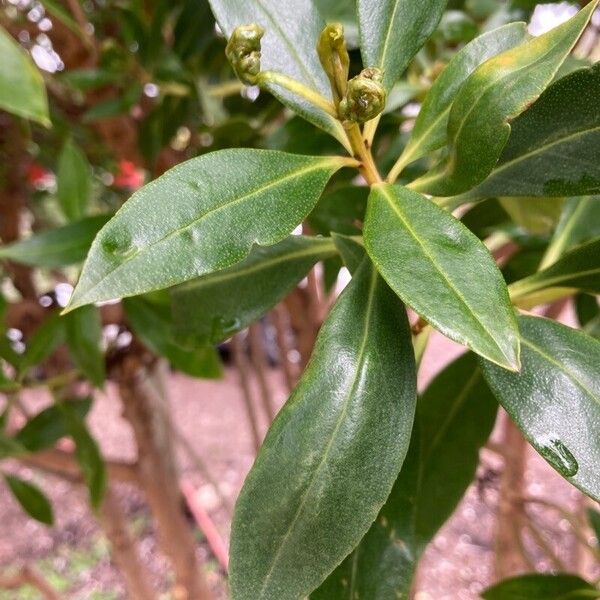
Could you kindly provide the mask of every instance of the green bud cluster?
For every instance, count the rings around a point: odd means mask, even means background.
[[[374,68],[368,68],[363,70],[360,74],[349,81],[346,94],[339,105],[339,111],[340,117],[344,120],[362,123],[369,121],[379,115],[384,110],[386,99],[386,93],[382,83],[382,73],[380,69]]]
[[[244,83],[248,85],[254,85],[258,83],[258,78],[261,68],[261,39],[265,33],[263,28],[257,24],[238,26],[233,32],[226,47],[226,55],[234,70],[238,78]]]

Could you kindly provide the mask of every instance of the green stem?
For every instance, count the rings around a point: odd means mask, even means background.
[[[347,134],[355,158],[360,161],[361,165],[360,169],[361,173],[369,185],[374,185],[378,183],[382,183],[382,179],[375,164],[370,150],[366,147],[361,130],[356,122],[346,121],[344,124],[344,128]]]

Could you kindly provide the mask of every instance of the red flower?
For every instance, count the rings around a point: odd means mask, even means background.
[[[46,189],[54,183],[54,177],[53,173],[45,168],[37,162],[32,161],[28,167],[27,176],[27,180],[30,185],[38,189]]]
[[[144,171],[136,166],[133,162],[126,160],[121,160],[118,166],[118,170],[114,177],[113,185],[117,187],[129,189],[131,190],[135,190],[139,188],[144,184],[145,176]]]

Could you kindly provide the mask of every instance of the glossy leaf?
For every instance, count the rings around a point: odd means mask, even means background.
[[[64,145],[59,157],[57,175],[57,198],[64,214],[69,220],[74,221],[84,216],[91,190],[91,178],[90,166],[85,156],[81,150],[72,140],[68,140]]]
[[[229,37],[237,26],[257,23],[265,29],[265,34],[261,41],[261,70],[266,71],[278,71],[317,91],[327,98],[331,98],[329,82],[320,64],[316,50],[316,45],[325,23],[312,0],[296,0],[292,3],[283,3],[279,0],[247,0],[241,3],[237,0],[209,0],[214,14],[225,35]],[[330,115],[279,85],[270,84],[266,86],[270,92],[286,105],[315,125],[329,132],[340,140],[345,139],[345,134],[340,123]]]
[[[502,53],[484,63],[475,70],[462,86],[453,103],[448,122],[449,156],[445,162],[412,185],[413,189],[443,196],[458,194],[469,190],[481,182],[491,173],[499,159],[511,133],[510,122],[526,110],[541,94],[552,81],[556,73],[581,34],[599,0],[594,0],[567,22],[540,36],[532,39]],[[518,195],[506,193],[502,195]]]
[[[311,600],[353,600],[357,597],[372,600],[392,600],[408,596],[416,564],[431,539],[455,509],[474,477],[479,460],[479,450],[486,442],[493,428],[498,404],[483,378],[473,354],[469,353],[456,360],[434,379],[417,403],[416,422],[409,452],[389,498],[369,532],[357,548],[328,579],[315,594],[311,595]]]
[[[62,413],[66,430],[75,443],[75,454],[81,469],[85,481],[89,491],[91,506],[96,509],[100,506],[106,486],[106,469],[99,448],[87,429],[84,422],[71,407],[71,403],[62,402],[59,406]]]
[[[56,348],[65,341],[65,320],[57,314],[53,314],[45,319],[45,320],[35,331],[31,337],[27,340],[26,347],[18,366],[20,374],[23,374],[32,367],[41,363],[47,358],[52,355]]]
[[[324,194],[313,211],[308,217],[308,221],[312,229],[317,233],[328,236],[332,232],[348,235],[360,234],[360,224],[364,219],[369,191],[368,187],[344,186]]]
[[[579,70],[559,80],[546,90],[535,104],[512,123],[512,131],[508,142],[497,165],[486,180],[469,193],[470,198],[504,195],[517,196],[569,196],[595,194],[600,193],[600,162],[592,157],[600,155],[600,107],[597,100],[600,95],[600,62],[589,69]]]
[[[52,508],[48,500],[41,490],[36,486],[15,476],[4,474],[4,478],[12,493],[15,498],[29,516],[46,525],[52,525],[54,521]]]
[[[364,67],[378,67],[384,72],[384,86],[389,91],[406,69],[411,60],[437,27],[446,5],[446,0],[380,0],[376,2],[369,0],[357,0],[362,58]]]
[[[543,267],[549,266],[561,257],[564,252],[582,243],[600,236],[600,195],[595,197],[571,198],[567,200],[561,217],[543,260]]]
[[[93,244],[68,310],[89,303],[140,294],[167,287],[228,267],[245,258],[254,244],[269,246],[283,240],[312,210],[331,175],[345,164],[345,159],[334,157],[309,157],[262,150],[234,149],[215,152],[182,163],[136,192],[100,232]]]
[[[299,600],[312,592],[356,545],[369,528],[386,499],[398,474],[408,448],[413,419],[416,392],[414,355],[404,308],[366,260],[341,295],[322,328],[311,360],[300,383],[274,422],[238,500],[232,528],[230,579],[235,600]]]
[[[597,467],[600,462],[600,439],[597,434],[600,417],[600,378],[597,373],[600,362],[600,342],[582,333],[547,319],[523,316],[519,318],[522,341],[522,372],[511,373],[482,360],[484,375],[499,401],[535,448],[557,471],[577,487],[596,500],[600,500],[600,474]]]
[[[446,142],[448,121],[452,104],[463,83],[476,68],[492,57],[521,43],[527,36],[525,23],[512,23],[483,34],[468,44],[453,57],[439,77],[435,80],[424,101],[414,126],[411,136],[403,153],[402,163],[407,164],[443,146]]]
[[[0,63],[0,108],[18,116],[36,121],[46,126],[50,126],[47,98],[43,78],[26,51],[0,26],[0,55],[2,59]]]
[[[517,325],[504,280],[485,246],[465,227],[449,213],[419,194],[399,186],[377,185],[371,191],[364,232],[366,248],[378,269],[390,286],[406,303],[431,324],[453,340],[466,345],[481,355],[506,368],[517,369],[519,364],[519,342]]]
[[[68,431],[65,424],[61,408],[56,405],[51,405],[28,420],[26,424],[15,434],[14,440],[30,452],[36,452],[52,447],[62,438],[68,436]],[[69,407],[79,419],[83,420],[88,413],[91,407],[92,399],[89,398],[74,400],[69,401]]]
[[[143,298],[130,298],[123,302],[127,318],[134,331],[149,348],[158,354],[167,358],[173,367],[193,377],[208,378],[219,378],[222,374],[222,368],[218,353],[212,346],[197,344],[188,348],[179,344],[177,338],[173,334],[173,322],[170,305],[160,305]]]
[[[600,237],[577,248],[563,256],[560,260],[547,268],[511,285],[510,290],[511,298],[515,301],[528,295],[545,289],[557,287],[562,288],[567,288],[584,291],[591,293],[600,294]]]
[[[100,215],[82,219],[81,221],[34,234],[29,238],[4,246],[0,246],[0,258],[5,258],[20,263],[37,267],[53,268],[67,266],[78,263],[83,261],[96,235],[109,219],[111,215]]]
[[[366,253],[362,239],[363,238],[346,236],[345,235],[333,233],[332,236],[335,246],[343,260],[343,262],[352,275],[355,273],[363,261]]]
[[[520,576],[505,580],[483,592],[481,597],[485,600],[578,600],[600,598],[600,591],[584,580],[575,575],[564,574],[550,575],[536,573]]]
[[[213,344],[222,342],[261,317],[277,304],[303,279],[316,262],[333,256],[337,253],[332,240],[297,236],[291,236],[277,245],[266,247],[255,247],[246,259],[232,267],[194,280],[172,290],[174,320],[177,336],[203,343]]]
[[[102,326],[100,314],[97,308],[93,306],[84,306],[72,312],[64,318],[66,330],[66,340],[72,360],[78,369],[97,387],[102,387],[105,379],[105,368],[104,355],[101,347],[102,335]]]

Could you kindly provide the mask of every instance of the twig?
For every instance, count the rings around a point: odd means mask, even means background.
[[[289,393],[292,391],[295,385],[296,377],[294,368],[289,358],[289,352],[290,350],[288,342],[289,321],[287,315],[284,305],[280,304],[274,308],[272,313],[274,326],[275,326],[277,343],[279,352],[279,359]]]
[[[46,600],[61,600],[61,598],[51,585],[45,579],[39,572],[29,565],[24,565],[16,574],[10,575],[0,575],[0,588],[12,590],[18,589],[23,586],[29,585],[37,589]]]
[[[230,344],[234,361],[238,374],[240,387],[242,392],[242,397],[247,415],[248,422],[250,426],[255,453],[257,453],[261,444],[261,438],[252,399],[252,395],[249,380],[249,372],[247,360],[242,348],[240,334],[237,334],[231,338]]]
[[[270,424],[276,415],[271,392],[266,375],[267,369],[263,340],[262,339],[260,325],[254,322],[249,329],[249,341],[251,362],[255,370],[260,392],[263,408]]]

